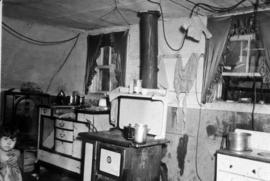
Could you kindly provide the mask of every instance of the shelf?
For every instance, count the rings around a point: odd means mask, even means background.
[[[262,77],[260,73],[256,72],[255,73],[249,72],[250,73],[240,72],[224,72],[223,71],[222,76],[227,77],[249,77],[254,78],[252,77],[260,78]]]

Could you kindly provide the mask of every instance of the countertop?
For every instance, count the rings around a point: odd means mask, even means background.
[[[233,151],[225,149],[221,149],[216,152],[218,153],[233,156],[243,158],[259,161],[270,163],[270,152],[265,150],[253,149],[254,150],[244,151]]]
[[[165,144],[169,142],[168,140],[164,139],[154,139],[153,137],[149,136],[148,135],[146,143],[142,144],[138,144],[133,142],[132,140],[128,140],[124,138],[121,130],[117,129],[113,129],[109,131],[91,132],[83,132],[79,133],[79,139],[83,140],[84,141],[91,141],[96,140],[121,146],[126,147],[135,147],[137,148],[148,147],[156,145]]]

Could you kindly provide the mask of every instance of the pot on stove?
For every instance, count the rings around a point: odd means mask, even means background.
[[[238,132],[230,132],[227,137],[227,149],[231,150],[232,151],[249,151],[250,149],[249,140],[251,135],[250,133]]]
[[[136,143],[142,144],[146,142],[147,134],[149,130],[146,124],[144,124],[136,123],[135,126],[134,141]]]

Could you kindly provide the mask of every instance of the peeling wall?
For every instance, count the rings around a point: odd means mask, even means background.
[[[163,160],[167,165],[168,169],[168,181],[175,181],[181,180],[190,181],[214,181],[215,169],[215,152],[221,147],[222,141],[222,136],[228,128],[234,128],[251,129],[251,118],[252,116],[250,112],[238,112],[221,110],[188,108],[184,110],[183,108],[170,107],[168,117],[166,137],[170,140],[170,144],[168,144],[167,152]],[[270,114],[260,114],[256,113],[254,116],[255,129],[258,131],[270,132]],[[185,144],[187,148],[186,154],[183,154],[183,149],[179,149],[179,147],[186,148],[182,146],[183,137],[187,142]]]

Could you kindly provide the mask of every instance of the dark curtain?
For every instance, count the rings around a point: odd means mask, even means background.
[[[102,40],[103,35],[94,36],[90,36],[90,34],[87,38],[87,60],[86,64],[85,81],[85,94],[89,93],[88,92],[88,88],[90,84],[91,86],[92,80],[93,78],[96,72],[95,73],[95,69],[97,65],[96,60],[98,57],[100,53],[100,48]]]
[[[128,31],[124,32],[113,33],[113,34],[115,41],[113,45],[115,48],[117,52],[117,57],[116,68],[115,72],[116,74],[116,78],[118,82],[119,85],[117,86],[124,86],[125,82],[126,64],[127,49],[127,45]]]
[[[269,11],[267,12],[263,12],[258,14],[257,20],[259,27],[259,31],[260,39],[262,40],[263,44],[263,46],[265,50],[266,61],[265,62],[269,70],[270,66],[270,13]]]
[[[100,53],[100,48],[104,46],[110,46],[114,47],[117,55],[117,62],[115,62],[116,66],[115,72],[116,74],[116,78],[118,82],[118,86],[123,86],[125,81],[126,58],[127,44],[128,30],[124,32],[119,32],[107,34],[103,34],[94,36],[89,35],[87,39],[87,61],[86,65],[85,82],[85,94],[89,93],[88,92],[88,87],[92,84],[92,80],[95,74],[96,74],[95,69],[97,65],[96,60],[98,57]]]
[[[206,96],[211,83],[215,77],[215,75],[217,72],[218,67],[222,57],[222,54],[226,44],[230,28],[231,22],[231,17],[224,17],[220,18],[210,18],[208,21],[208,29],[212,34],[212,38],[206,42],[206,46],[205,61],[203,69],[203,75],[202,96],[202,103],[206,103]]]

